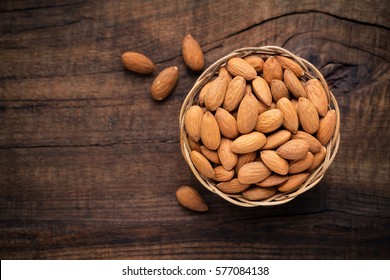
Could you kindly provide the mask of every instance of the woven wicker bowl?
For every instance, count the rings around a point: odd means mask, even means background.
[[[292,200],[292,199],[314,187],[320,181],[331,164],[336,155],[340,140],[339,128],[340,126],[340,111],[336,100],[333,94],[329,91],[327,83],[322,75],[317,68],[307,61],[280,47],[274,46],[265,46],[261,47],[251,47],[238,49],[223,57],[214,63],[203,72],[187,95],[183,103],[180,113],[179,121],[180,127],[180,143],[183,156],[193,173],[202,185],[212,192],[218,195],[224,199],[236,205],[245,207],[266,206],[270,206],[282,204]],[[196,169],[191,160],[190,155],[191,150],[184,124],[184,116],[186,111],[194,104],[198,104],[197,97],[202,87],[215,76],[220,68],[226,64],[227,60],[233,57],[244,57],[256,54],[264,58],[274,55],[281,55],[291,58],[295,61],[304,69],[305,73],[303,79],[317,78],[321,81],[328,96],[329,104],[329,108],[336,110],[337,121],[334,135],[326,147],[327,153],[323,163],[314,170],[311,171],[306,181],[293,191],[285,193],[280,192],[265,200],[257,201],[246,200],[241,194],[228,194],[224,193],[217,188],[215,182],[201,175]]]

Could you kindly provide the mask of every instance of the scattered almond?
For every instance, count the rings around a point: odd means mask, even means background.
[[[203,69],[204,65],[204,59],[202,50],[198,42],[189,34],[187,34],[184,38],[182,44],[182,50],[183,58],[185,63],[191,70],[195,71],[199,71]]]
[[[143,54],[136,52],[126,52],[122,54],[122,62],[125,68],[131,71],[141,74],[149,74],[154,72],[155,68],[155,66],[151,59],[146,56]]]
[[[208,211],[208,207],[206,202],[200,194],[193,187],[187,186],[182,186],[177,189],[176,193],[176,197],[179,203],[186,208],[187,208],[191,210],[199,212],[203,212]]]
[[[176,85],[177,81],[178,81],[179,75],[178,67],[174,66],[172,66],[167,68],[160,72],[156,78],[154,80],[151,86],[151,90],[152,96],[156,101],[160,101],[166,98],[173,90]]]

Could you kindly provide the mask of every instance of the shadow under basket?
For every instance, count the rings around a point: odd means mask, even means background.
[[[322,75],[317,68],[307,61],[280,47],[274,46],[265,46],[261,47],[250,47],[238,49],[221,58],[205,70],[197,80],[185,99],[181,108],[179,120],[180,130],[180,143],[182,153],[191,170],[200,183],[210,191],[218,195],[224,199],[236,205],[245,207],[268,206],[283,204],[290,201],[299,195],[314,187],[322,179],[335,157],[339,146],[340,138],[339,129],[340,131],[340,111],[336,100],[333,94],[329,90],[327,83]],[[315,78],[321,82],[326,92],[329,102],[329,106],[328,110],[333,109],[336,113],[336,125],[334,133],[331,139],[326,145],[326,156],[322,163],[315,169],[311,171],[306,179],[300,186],[289,192],[278,192],[274,195],[264,200],[255,201],[244,198],[242,194],[228,194],[223,192],[216,187],[216,182],[203,176],[197,170],[191,160],[190,155],[191,150],[184,123],[184,116],[187,110],[193,105],[199,104],[197,98],[203,86],[217,75],[220,68],[226,65],[226,63],[230,58],[237,57],[243,58],[252,55],[257,55],[266,58],[270,56],[284,56],[290,58],[300,65],[304,71],[304,76],[301,77],[305,80]]]

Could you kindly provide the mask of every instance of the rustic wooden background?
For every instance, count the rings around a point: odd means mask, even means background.
[[[30,0],[30,1],[0,1],[0,259],[390,259],[390,81],[390,2],[381,0],[351,1],[290,1],[117,1]],[[181,54],[181,41],[186,33],[191,33],[200,43],[205,55],[206,66],[235,49],[248,46],[279,45],[310,61],[322,71],[338,101],[341,112],[341,145],[334,163],[318,186],[285,205],[271,207],[243,208],[230,204],[203,188],[191,173],[180,152],[178,118],[181,104],[199,74],[186,69]],[[120,60],[122,52],[131,50],[146,53],[157,65],[156,73],[169,66],[176,65],[180,68],[179,82],[173,94],[161,104],[152,100],[149,89],[155,75],[142,76],[125,71]],[[209,203],[210,211],[204,214],[193,213],[179,206],[174,195],[176,188],[185,184],[195,186]]]

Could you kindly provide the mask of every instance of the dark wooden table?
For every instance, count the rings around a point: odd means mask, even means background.
[[[286,1],[35,1],[0,1],[0,255],[2,259],[390,259],[390,81],[390,4],[386,1],[303,1],[299,5]],[[310,61],[321,70],[337,99],[341,110],[341,144],[337,157],[324,178],[315,188],[286,204],[272,207],[243,208],[230,204],[202,187],[191,173],[180,152],[178,117],[182,102],[199,75],[186,68],[181,55],[181,41],[186,33],[190,33],[199,41],[204,52],[206,66],[235,49],[248,46],[276,45],[281,46]],[[173,64],[180,68],[179,82],[173,94],[163,102],[152,101],[149,88],[157,72]],[[191,212],[178,205],[173,193],[181,185],[191,185],[197,188],[210,205],[210,211],[204,214]],[[124,70],[120,58],[123,51],[137,51],[147,54],[157,65],[155,75],[142,76]]]

